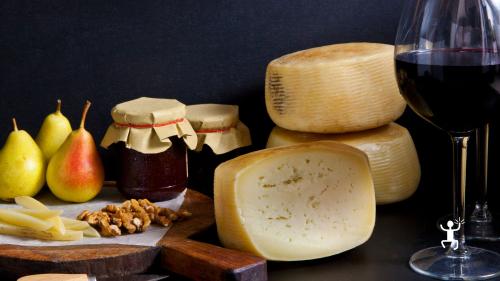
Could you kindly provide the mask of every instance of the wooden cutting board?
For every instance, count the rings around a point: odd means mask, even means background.
[[[8,245],[0,245],[0,269],[18,276],[43,273],[84,273],[102,278],[118,277],[145,272],[149,268],[156,262],[164,269],[184,276],[194,280],[229,280],[254,281],[267,280],[267,266],[265,260],[247,253],[220,247],[210,244],[192,240],[189,238],[204,231],[215,224],[213,201],[208,197],[196,191],[188,190],[182,207],[194,213],[192,217],[185,221],[175,223],[165,236],[160,240],[156,247],[133,246],[113,244],[58,247],[28,247]]]

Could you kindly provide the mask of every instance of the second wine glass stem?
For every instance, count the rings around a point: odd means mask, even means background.
[[[469,136],[456,136],[452,135],[453,151],[453,220],[460,226],[459,230],[455,232],[455,238],[458,242],[458,247],[451,253],[454,255],[467,255],[467,249],[465,245],[465,230],[463,226],[463,222],[465,217],[465,202],[466,180],[467,152],[467,147],[469,139]]]
[[[477,200],[473,211],[470,218],[471,222],[476,223],[486,223],[491,222],[492,218],[490,211],[488,209],[487,199],[488,185],[488,178],[489,144],[490,126],[487,122],[483,127],[476,130],[476,174],[477,179],[476,181],[479,191]]]

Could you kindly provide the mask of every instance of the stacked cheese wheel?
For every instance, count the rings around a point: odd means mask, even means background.
[[[248,251],[272,260],[298,260],[318,258],[340,253],[364,243],[372,233],[375,216],[375,204],[391,203],[408,198],[416,190],[420,177],[420,169],[413,141],[407,130],[393,122],[403,113],[406,104],[399,94],[394,73],[393,46],[369,43],[351,43],[320,47],[287,55],[270,62],[266,75],[266,104],[269,115],[278,126],[271,132],[267,149],[247,154],[221,164],[215,171],[214,197],[217,226],[221,242],[227,247]]]
[[[394,72],[394,47],[390,45],[370,43],[349,43],[333,45],[310,49],[286,55],[272,61],[268,66],[266,75],[265,94],[267,110],[273,121],[280,127],[296,131],[320,133],[339,133],[365,130],[385,125],[397,119],[403,112],[406,105],[398,90]]]
[[[393,123],[404,111],[406,104],[399,92],[394,72],[394,49],[392,45],[369,43],[349,43],[320,47],[293,53],[274,60],[268,66],[266,77],[266,104],[269,115],[278,126],[289,131],[276,130],[271,133],[268,147],[276,147],[281,140],[283,145],[318,140],[334,140],[354,146],[364,151],[369,157],[375,182],[375,191],[378,204],[392,203],[406,199],[413,194],[418,185],[420,177],[420,168],[415,148],[411,137],[406,129]],[[301,134],[299,132],[326,134],[325,135]],[[370,131],[365,130],[387,126],[382,129]]]

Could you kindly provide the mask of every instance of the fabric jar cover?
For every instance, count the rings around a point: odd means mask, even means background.
[[[239,119],[238,106],[234,105],[216,104],[199,104],[187,106],[187,112],[186,116],[198,136],[198,143],[195,151],[201,151],[205,144],[210,147],[215,154],[222,154],[241,147],[251,145],[251,139],[250,132],[247,126],[242,123]]]
[[[111,113],[114,123],[110,125],[101,143],[101,147],[108,148],[112,143],[125,142],[127,148],[135,150],[145,154],[151,154],[163,152],[170,148],[172,143],[169,138],[175,136],[183,139],[189,149],[195,149],[197,144],[197,136],[186,117],[186,106],[182,103],[174,99],[163,99],[142,97],[137,99],[118,104],[112,109]]]

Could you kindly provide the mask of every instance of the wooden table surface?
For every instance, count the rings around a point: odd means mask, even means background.
[[[408,265],[408,260],[413,253],[426,247],[439,245],[445,234],[438,230],[436,226],[436,220],[447,212],[449,203],[438,207],[438,201],[446,197],[439,197],[432,199],[427,198],[428,194],[424,192],[406,201],[390,205],[377,207],[377,220],[373,235],[368,242],[359,247],[352,250],[332,257],[310,261],[294,262],[268,262],[268,275],[270,281],[294,281],[367,280],[381,281],[388,280],[435,280],[414,273]],[[213,243],[217,243],[215,229],[213,228],[206,233],[193,237],[197,240]],[[479,246],[500,252],[500,242],[470,242],[471,245]],[[188,279],[177,276],[172,276],[166,280],[183,281]],[[16,280],[8,277],[4,272],[0,272],[3,280]],[[163,271],[153,269],[153,273]]]

